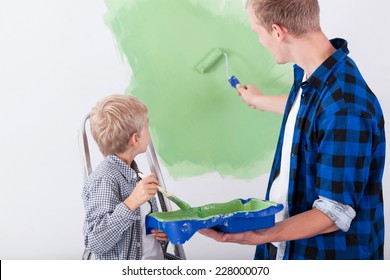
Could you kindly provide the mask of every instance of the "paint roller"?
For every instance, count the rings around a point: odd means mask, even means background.
[[[228,56],[226,52],[219,48],[214,48],[196,67],[197,71],[202,74],[203,74],[220,60],[220,59],[223,55],[225,58],[226,75],[228,79],[228,81],[233,88],[236,88],[237,84],[241,84],[240,83],[237,78],[233,75],[231,76],[229,73],[229,67]]]

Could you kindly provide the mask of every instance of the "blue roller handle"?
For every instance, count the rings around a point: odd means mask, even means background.
[[[233,75],[234,76],[231,76],[228,80],[232,87],[236,89],[237,84],[241,84],[240,83],[237,78]]]

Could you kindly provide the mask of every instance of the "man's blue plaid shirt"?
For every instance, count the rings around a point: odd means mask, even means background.
[[[287,116],[300,87],[302,88],[302,98],[296,121],[292,147],[288,196],[289,217],[312,209],[313,202],[321,196],[351,206],[356,212],[356,216],[352,221],[350,228],[346,233],[340,230],[310,238],[287,242],[285,259],[383,259],[384,233],[384,214],[382,188],[382,179],[385,161],[385,142],[384,119],[379,102],[367,85],[357,67],[348,54],[347,42],[342,39],[335,39],[330,41],[337,50],[312,75],[308,80],[302,83],[304,72],[298,65],[294,66],[294,83],[288,99],[270,177],[266,198],[269,199],[270,188],[280,169],[282,147]],[[268,254],[265,244],[257,246],[255,259],[267,259]]]

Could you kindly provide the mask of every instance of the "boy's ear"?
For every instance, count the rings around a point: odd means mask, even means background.
[[[137,133],[133,133],[130,137],[129,142],[128,140],[128,145],[131,147],[136,145],[138,142],[138,137]]]

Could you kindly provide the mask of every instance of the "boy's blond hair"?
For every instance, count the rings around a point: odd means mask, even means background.
[[[104,98],[93,107],[90,113],[90,126],[92,135],[100,150],[104,156],[125,152],[130,137],[135,133],[141,134],[145,123],[147,119],[147,109],[145,105],[135,97],[124,95],[112,95]]]
[[[269,33],[272,31],[272,24],[275,24],[283,26],[287,29],[289,33],[297,37],[299,37],[313,31],[321,31],[320,22],[320,8],[317,0],[247,0],[246,7],[251,8],[259,21],[259,24],[263,26]]]

